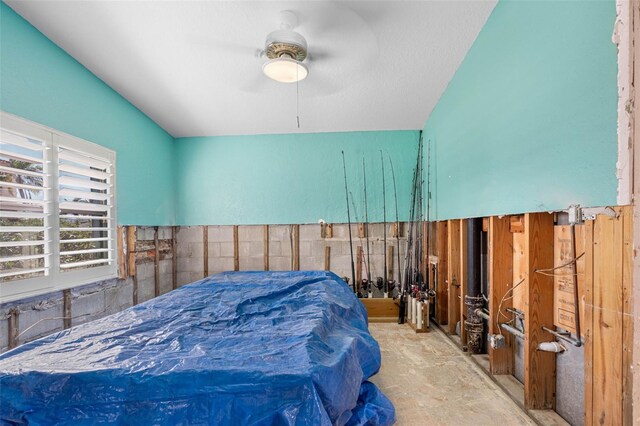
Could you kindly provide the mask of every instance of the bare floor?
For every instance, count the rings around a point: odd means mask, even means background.
[[[503,426],[535,424],[496,384],[492,382],[468,356],[464,354],[438,330],[432,329],[430,333],[416,334],[408,326],[391,323],[372,323],[369,327],[371,333],[380,344],[382,355],[382,364],[381,371],[371,379],[392,401],[396,409],[397,425],[496,425]]]

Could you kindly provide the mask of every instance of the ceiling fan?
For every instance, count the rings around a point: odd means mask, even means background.
[[[298,24],[297,16],[293,11],[287,10],[280,12],[281,25],[280,23],[280,29],[272,32],[267,35],[263,54],[269,59],[262,65],[262,70],[266,76],[276,81],[283,83],[293,83],[303,80],[307,77],[309,70],[304,62],[308,55],[306,39],[300,34],[293,30]]]

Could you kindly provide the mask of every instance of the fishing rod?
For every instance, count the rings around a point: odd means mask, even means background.
[[[354,293],[357,293],[355,278],[355,269],[353,253],[353,246],[351,226],[350,212],[349,203],[349,193],[347,183],[347,175],[345,158],[344,151],[342,151],[343,169],[345,186],[345,190],[347,210],[349,237],[350,248],[351,260],[352,284],[352,286]]]
[[[367,197],[366,174],[365,159],[363,154],[363,173],[364,195],[365,223],[366,244],[367,248],[367,263],[369,264],[369,268],[367,270],[367,278],[369,291],[368,291],[370,299],[372,296],[372,290],[371,286],[372,284],[370,272],[371,267],[370,262],[370,246],[369,229],[368,212]]]
[[[380,154],[382,169],[383,200],[383,238],[384,248],[383,252],[384,258],[384,272],[383,279],[384,297],[388,298],[389,289],[388,288],[388,276],[387,253],[387,234],[386,211],[386,197],[385,176],[385,172],[383,154],[381,149]]]
[[[430,233],[431,229],[430,218],[430,200],[431,196],[430,189],[430,160],[431,144],[429,139],[427,142],[427,176],[426,199],[426,210],[427,232],[427,262],[429,255],[429,251],[428,249],[431,245]],[[431,278],[428,273],[425,278],[426,284],[428,289],[431,289],[432,284],[430,278]]]
[[[401,279],[400,256],[400,226],[398,209],[397,192],[396,182],[393,164],[392,160],[390,155],[388,156],[392,175],[393,184],[394,190],[395,210],[396,234],[396,239],[397,269],[397,284],[399,287]]]
[[[353,193],[350,191],[349,192],[351,200],[351,205],[354,212],[354,217],[356,221],[356,223],[360,223],[360,217],[356,208],[356,205],[354,199]],[[357,283],[357,294],[359,298],[363,298],[363,293],[361,293],[361,283]],[[359,257],[361,256],[358,256],[357,262],[360,262],[360,264],[364,263],[365,267],[365,274],[368,267],[368,266],[365,261]],[[363,243],[363,238],[360,235],[359,237],[361,247]]]

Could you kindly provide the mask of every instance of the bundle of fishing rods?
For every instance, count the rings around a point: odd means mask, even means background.
[[[430,183],[428,169],[425,176],[423,165],[424,161],[422,131],[419,139],[416,163],[413,172],[409,217],[403,267],[400,268],[401,249],[400,242],[400,228],[396,180],[393,164],[390,155],[388,157],[393,183],[395,207],[397,274],[397,281],[388,275],[387,254],[387,216],[385,162],[382,150],[380,153],[382,180],[384,264],[384,276],[376,278],[376,287],[383,292],[384,297],[398,297],[400,302],[399,323],[403,323],[409,298],[422,302],[426,301],[435,294],[430,288],[426,274],[425,231],[427,241],[429,241],[429,227],[423,225],[430,212],[429,197]],[[366,166],[364,156],[362,164],[364,200],[364,235],[366,239],[366,258],[357,260],[364,261],[366,277],[357,282],[355,268],[351,222],[351,206],[356,211],[353,197],[348,188],[347,170],[344,151],[342,151],[343,168],[351,260],[351,280],[345,276],[345,281],[351,282],[353,291],[360,297],[373,297],[373,285],[371,274],[369,226],[367,197]],[[430,159],[430,146],[427,152],[427,164]]]

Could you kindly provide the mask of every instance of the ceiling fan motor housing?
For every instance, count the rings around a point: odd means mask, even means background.
[[[297,32],[290,30],[276,30],[267,35],[265,46],[265,55],[270,59],[274,59],[284,57],[288,57],[297,61],[301,62],[305,60],[307,56],[307,44],[305,38]]]

